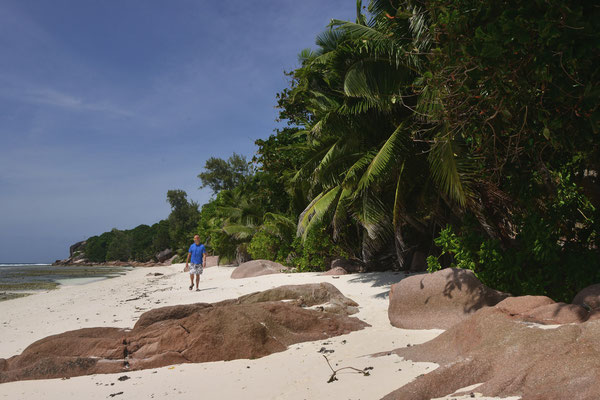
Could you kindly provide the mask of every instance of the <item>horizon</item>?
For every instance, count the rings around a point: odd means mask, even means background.
[[[68,0],[56,2],[31,1],[26,3],[10,0],[0,4],[1,38],[5,56],[0,64],[0,97],[4,118],[0,119],[0,131],[4,144],[0,154],[0,257],[14,264],[28,258],[33,263],[49,263],[68,256],[69,245],[113,229],[130,229],[141,224],[151,225],[168,216],[167,189],[183,189],[190,199],[202,205],[212,197],[209,189],[196,190],[201,183],[197,177],[209,156],[226,158],[235,152],[252,159],[255,139],[265,139],[284,124],[276,122],[276,94],[287,86],[286,72],[298,66],[297,55],[303,48],[314,48],[315,36],[327,27],[330,18],[354,19],[355,3],[339,0],[324,3],[313,0],[300,3],[284,0],[275,7],[265,0],[251,4],[231,0],[208,4],[186,1],[167,5],[156,2],[93,3]],[[186,154],[190,143],[198,144],[190,154]]]

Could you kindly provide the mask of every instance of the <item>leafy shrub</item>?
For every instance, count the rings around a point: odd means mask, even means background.
[[[253,259],[263,259],[280,262],[284,262],[288,253],[291,251],[291,243],[287,243],[277,236],[264,231],[258,231],[253,237],[249,244],[248,249],[249,254],[251,255]]]
[[[334,243],[330,233],[324,225],[310,230],[303,242],[301,238],[294,239],[292,246],[297,256],[292,262],[299,272],[324,271],[329,267],[331,260],[340,257],[349,257],[341,247]]]
[[[517,235],[514,240],[515,246],[504,246],[497,240],[486,238],[475,229],[473,224],[466,221],[459,231],[449,225],[440,232],[434,243],[442,250],[439,257],[429,256],[427,260],[429,273],[447,266],[472,270],[482,282],[491,287],[517,295],[546,295],[558,301],[570,302],[575,294],[583,288],[600,281],[600,261],[597,254],[597,211],[575,183],[572,174],[563,168],[562,172],[552,173],[556,187],[556,195],[549,203],[547,209],[539,209],[532,204],[529,212],[524,212],[518,219]],[[444,263],[444,256],[450,256],[451,261]]]

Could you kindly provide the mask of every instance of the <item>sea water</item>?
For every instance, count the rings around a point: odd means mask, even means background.
[[[53,289],[60,285],[71,285],[84,284],[121,275],[132,268],[130,267],[98,266],[54,266],[47,264],[5,263],[0,263],[0,292],[15,292],[32,291]]]

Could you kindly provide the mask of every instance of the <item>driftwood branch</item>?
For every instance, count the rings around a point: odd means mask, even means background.
[[[332,372],[332,374],[327,383],[330,383],[335,381],[338,380],[336,376],[337,373],[342,370],[349,369],[361,374],[363,374],[363,376],[370,376],[370,374],[369,370],[373,370],[373,367],[366,367],[362,370],[352,367],[343,367],[336,370],[334,370],[330,363],[328,359],[324,354],[323,356],[327,362],[328,365]]]

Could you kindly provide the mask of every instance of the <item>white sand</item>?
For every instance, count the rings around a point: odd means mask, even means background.
[[[144,311],[162,306],[200,302],[214,302],[286,284],[329,282],[335,285],[343,294],[360,304],[360,313],[353,315],[373,326],[363,330],[327,340],[294,344],[286,351],[258,359],[178,365],[156,369],[115,374],[83,376],[63,380],[59,379],[15,382],[0,385],[0,399],[159,399],[168,397],[180,399],[321,399],[378,399],[421,375],[437,368],[434,363],[413,363],[394,355],[372,358],[367,355],[430,340],[443,331],[437,330],[405,330],[391,327],[387,315],[389,285],[402,279],[403,274],[375,273],[342,276],[338,278],[313,273],[272,275],[236,280],[230,278],[232,267],[215,267],[206,269],[201,281],[202,292],[188,291],[189,279],[181,264],[168,267],[136,268],[123,276],[84,285],[65,286],[60,289],[0,303],[0,357],[6,358],[19,353],[31,343],[46,336],[80,328],[105,326],[130,328]],[[323,356],[318,351],[323,347],[334,350],[328,357],[335,367],[350,366],[358,368],[373,367],[369,377],[351,372],[338,373],[338,381],[327,383],[331,373]],[[125,381],[117,380],[123,374],[132,378]],[[124,392],[113,397],[109,395]]]

